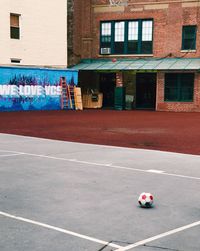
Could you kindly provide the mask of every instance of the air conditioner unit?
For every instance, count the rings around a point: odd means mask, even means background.
[[[101,54],[102,54],[106,55],[111,54],[111,48],[101,48]]]

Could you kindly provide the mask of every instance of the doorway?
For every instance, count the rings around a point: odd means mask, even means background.
[[[100,92],[103,93],[103,108],[113,108],[114,106],[114,92],[116,84],[116,74],[114,73],[101,73],[100,76]]]
[[[136,78],[136,109],[150,109],[155,110],[156,100],[156,73],[137,73]]]

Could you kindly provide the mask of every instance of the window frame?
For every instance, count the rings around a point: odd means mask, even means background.
[[[102,48],[106,48],[102,46],[102,36],[103,38],[102,31],[102,24],[105,23],[110,23],[111,25],[111,41],[110,43],[111,55],[136,55],[142,54],[149,55],[153,54],[153,34],[154,22],[152,18],[148,18],[150,19],[139,19],[119,20],[112,20],[100,21],[100,47],[99,54],[102,55],[101,50]],[[146,21],[151,21],[152,23],[151,35],[152,37],[151,44],[151,48],[149,52],[148,53],[144,53],[142,50],[142,23]],[[121,53],[116,53],[115,48],[115,24],[119,22],[124,22],[124,37],[123,52]],[[137,22],[138,24],[138,30],[137,35],[138,33],[138,39],[136,40],[129,40],[129,23],[131,23],[132,22]],[[136,52],[129,52],[128,49],[129,44],[128,46],[129,41],[136,41],[137,45],[137,49]]]
[[[195,74],[194,72],[184,73],[171,73],[167,72],[169,73],[165,73],[164,84],[164,102],[193,102],[194,100],[194,90]],[[192,97],[188,99],[184,99],[182,96],[184,92],[183,91],[184,86],[183,88],[184,83],[183,79],[184,79],[186,75],[191,77],[192,83],[190,87],[192,90]],[[167,82],[167,75],[170,76],[170,75],[177,78],[175,80],[176,82],[173,88],[170,89],[176,89],[176,92],[172,93],[177,97],[173,99],[171,99],[168,97],[167,96],[167,89],[169,84]]]
[[[197,30],[197,25],[183,25],[182,28],[182,44],[181,49],[184,50],[196,50],[196,46]],[[185,43],[185,39],[186,39],[185,37],[185,33],[184,29],[188,28],[189,27],[195,27],[195,33],[193,34],[194,36],[193,40],[194,39],[190,47],[191,48],[186,48]]]
[[[10,39],[15,39],[19,40],[20,38],[20,16],[22,15],[14,13],[10,13]],[[15,17],[19,18],[18,19],[17,21],[18,25],[12,25],[12,16]]]

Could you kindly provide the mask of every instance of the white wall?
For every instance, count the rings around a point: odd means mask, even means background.
[[[52,66],[61,67],[67,65],[67,0],[57,0],[59,1],[51,0],[0,0],[0,65],[11,64],[11,58],[21,59],[20,65]],[[20,39],[10,39],[10,13],[21,14],[20,19]]]

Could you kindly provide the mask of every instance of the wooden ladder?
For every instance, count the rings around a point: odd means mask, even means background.
[[[69,109],[74,110],[81,110],[83,109],[82,106],[81,92],[80,88],[78,88],[72,85],[68,85],[65,77],[61,77],[60,79],[61,95],[61,109],[65,110]]]
[[[69,97],[68,96],[68,91],[67,86],[66,79],[65,77],[61,77],[60,79],[61,95],[61,109],[65,110],[66,109],[68,108]]]

